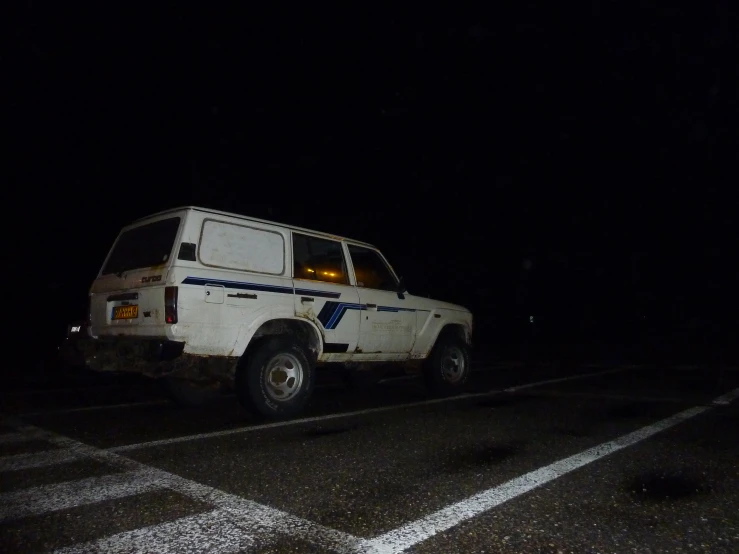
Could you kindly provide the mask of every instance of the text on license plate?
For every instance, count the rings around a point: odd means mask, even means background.
[[[133,319],[138,317],[138,305],[127,305],[123,306],[117,306],[113,308],[112,316],[112,320]]]

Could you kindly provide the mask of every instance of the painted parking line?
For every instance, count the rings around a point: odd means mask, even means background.
[[[194,500],[208,504],[229,514],[229,522],[241,528],[250,530],[252,536],[268,540],[278,533],[309,541],[327,551],[356,552],[360,542],[358,538],[287,513],[153,467],[115,453],[90,446],[70,438],[29,425],[25,425],[16,418],[6,418],[5,423],[15,426],[21,434],[31,434],[44,437],[51,444],[59,448],[73,450],[79,457],[95,460],[123,472],[102,477],[18,491],[0,496],[0,519],[21,517],[66,508],[72,508],[89,502],[139,494],[149,487],[157,490],[166,488]],[[196,519],[180,522],[187,527],[188,521],[192,523],[191,531],[195,537],[202,521]],[[160,527],[159,531],[182,532],[182,527],[173,526],[169,528]],[[177,537],[169,535],[160,539],[173,541]],[[100,487],[100,483],[108,485],[109,492]],[[21,505],[23,501],[27,502],[26,508]],[[226,523],[222,519],[218,525]]]
[[[15,471],[50,466],[73,461],[80,459],[73,450],[65,449],[55,449],[46,451],[27,453],[0,457],[0,472]]]
[[[625,370],[621,369],[614,369],[609,371],[582,374],[560,379],[540,381],[508,389],[504,391],[495,390],[476,393],[470,393],[444,398],[439,398],[367,409],[351,411],[270,423],[196,434],[112,447],[107,450],[113,452],[124,452],[128,451],[192,441],[260,431],[278,428],[366,415],[381,413],[396,410],[454,402],[476,398],[488,397],[503,392],[509,392],[567,380],[584,379]]]
[[[88,391],[100,391],[127,388],[144,388],[151,383],[142,382],[140,383],[122,383],[110,385],[98,385],[92,384],[88,386],[83,386],[64,388],[52,388],[10,391],[2,393],[1,396],[13,397],[24,396],[31,396],[55,394],[66,394],[83,392]]]
[[[40,514],[51,512],[142,493],[161,488],[161,484],[146,472],[134,471],[133,472],[119,473],[38,487],[0,494],[0,522]]]
[[[739,397],[739,389],[736,389],[714,400],[713,403],[715,405],[727,405]]]
[[[106,449],[111,452],[122,452],[179,443],[246,433],[318,422],[385,412],[399,409],[416,407],[437,404],[479,397],[483,397],[498,393],[499,391],[485,392],[459,395],[454,397],[434,399],[409,403],[324,415],[270,423],[253,425],[230,429],[176,437],[113,447]]]
[[[150,466],[110,451],[96,448],[63,436],[12,420],[6,421],[17,428],[17,435],[42,437],[57,449],[74,452],[78,457],[95,460],[123,472],[95,478],[33,488],[0,495],[0,520],[14,519],[165,488],[212,506],[211,511],[73,546],[61,551],[70,554],[80,552],[127,552],[144,550],[174,552],[195,549],[215,552],[238,551],[255,543],[272,539],[278,534],[305,540],[325,550],[348,554],[396,554],[518,496],[611,454],[640,442],[693,417],[739,398],[739,388],[717,398],[712,406],[694,407],[613,440],[558,461],[475,495],[372,539],[362,539]]]
[[[644,396],[632,394],[618,394],[594,392],[560,391],[555,390],[549,391],[538,391],[530,393],[533,397],[562,398],[579,398],[597,400],[610,400],[636,402],[662,403],[689,404],[696,404],[695,400],[675,397],[660,397]]]
[[[114,409],[121,409],[162,405],[171,404],[170,400],[162,399],[148,401],[127,403],[91,406],[87,407],[69,408],[63,409],[32,412],[18,414],[19,417],[28,417],[39,416],[58,415]]]
[[[504,392],[515,392],[544,385],[576,380],[591,377],[601,376],[626,371],[634,368],[627,366],[622,366],[620,367],[597,372],[567,376],[568,377],[557,378],[520,385],[504,389]]]
[[[709,406],[698,406],[686,410],[638,430],[533,471],[470,497],[382,535],[364,542],[360,551],[367,554],[398,554],[413,546],[497,506],[613,453],[633,445],[689,419],[713,409]],[[739,396],[739,388],[719,398],[730,402]]]
[[[133,552],[155,552],[159,554],[191,552],[195,546],[198,552],[219,553],[228,553],[242,552],[254,545],[255,539],[250,535],[248,526],[239,525],[239,514],[226,508],[222,508],[157,525],[120,533],[94,541],[56,550],[55,554],[85,554],[95,552],[111,554],[127,554]]]

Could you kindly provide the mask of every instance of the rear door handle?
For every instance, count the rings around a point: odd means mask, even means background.
[[[366,307],[371,310],[376,310],[377,308],[377,304],[372,304],[368,303],[367,305],[366,303]]]
[[[243,293],[237,293],[235,294],[228,294],[227,296],[231,298],[256,299],[257,299],[257,295],[255,294]]]
[[[307,297],[303,296],[305,297],[301,297],[301,303],[310,303],[314,302],[314,298],[310,297]]]

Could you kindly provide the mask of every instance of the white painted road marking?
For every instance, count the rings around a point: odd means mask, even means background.
[[[14,471],[49,466],[72,461],[79,459],[73,450],[65,449],[54,449],[45,451],[13,455],[0,457],[0,471]]]
[[[317,422],[385,412],[394,410],[435,404],[472,398],[489,396],[500,391],[458,395],[454,397],[435,399],[409,403],[331,414],[263,424],[253,425],[231,429],[189,435],[140,443],[112,447],[106,450],[112,452],[122,452],[197,440],[213,438],[245,433]]]
[[[714,400],[712,404],[719,405],[727,405],[731,403],[731,402],[739,397],[739,389],[736,389]]]
[[[239,527],[248,528],[253,536],[268,538],[276,533],[280,533],[307,540],[327,550],[346,552],[356,551],[361,540],[353,536],[309,521],[287,513],[141,463],[117,454],[96,448],[63,436],[28,425],[21,425],[17,427],[21,433],[42,436],[58,447],[73,450],[78,456],[90,458],[109,465],[127,473],[97,478],[98,482],[107,479],[115,489],[114,478],[122,476],[135,476],[130,483],[139,484],[137,489],[121,487],[115,490],[118,497],[140,494],[141,483],[149,483],[153,489],[166,488],[195,500],[228,510],[231,517],[230,522]],[[87,479],[0,495],[0,519],[21,517],[84,504],[116,497],[109,490],[106,497],[100,497],[104,492],[95,487],[92,479]],[[30,500],[32,508],[19,509],[20,503]],[[40,497],[41,488],[50,497]]]
[[[0,521],[14,519],[66,509],[97,502],[134,495],[160,488],[161,484],[147,472],[135,472],[119,473],[38,487],[0,494]]]
[[[698,415],[716,408],[710,405],[692,408],[618,438],[546,466],[445,508],[373,539],[360,539],[353,536],[152,467],[117,454],[89,446],[69,438],[26,425],[19,426],[17,435],[27,437],[42,437],[67,452],[99,461],[126,472],[107,476],[29,489],[0,495],[0,521],[58,510],[165,488],[215,507],[213,511],[83,544],[70,548],[65,552],[104,551],[122,552],[131,550],[180,551],[188,545],[197,549],[220,552],[237,550],[259,539],[268,540],[277,533],[306,540],[324,549],[347,553],[397,554],[416,544],[531,490]],[[716,399],[716,405],[724,405],[739,397],[739,388]]]
[[[81,412],[97,411],[111,409],[122,409],[170,404],[170,401],[162,399],[148,401],[116,404],[102,405],[74,408],[70,408],[54,410],[31,412],[18,414],[19,417],[28,417],[67,414]]]
[[[96,391],[126,388],[141,388],[149,385],[145,381],[138,383],[121,383],[109,385],[100,385],[92,384],[85,386],[57,389],[57,388],[22,390],[18,390],[2,393],[2,396],[8,396],[13,397],[34,395],[55,394],[62,393],[60,394],[90,391]]]
[[[411,547],[480,514],[562,476],[622,449],[635,444],[687,420],[712,409],[706,405],[689,409],[611,441],[599,445],[567,458],[558,461],[451,505],[416,521],[404,525],[394,530],[364,542],[359,551],[370,554],[398,554]],[[738,389],[721,397],[735,399],[739,394]]]
[[[515,386],[504,389],[505,392],[513,392],[543,385],[575,380],[591,377],[606,375],[625,371],[632,368],[623,367],[619,367],[603,371],[591,373],[575,375],[560,378],[556,378],[537,382]]]
[[[666,403],[687,404],[696,404],[694,397],[690,399],[674,397],[660,397],[644,396],[632,394],[613,394],[609,393],[568,391],[546,390],[529,393],[532,397],[563,398],[573,398],[615,400],[634,402]]]
[[[209,432],[112,447],[106,450],[112,452],[123,452],[140,449],[174,444],[178,443],[219,437],[303,424],[380,413],[395,410],[445,403],[500,394],[499,390],[483,392],[463,394],[451,397],[433,399],[415,402],[344,412],[257,425],[248,426],[225,430]],[[605,371],[583,374],[557,379],[541,381],[505,389],[506,393],[551,383],[599,376],[626,370],[620,368]]]
[[[55,554],[74,554],[93,553],[126,554],[133,552],[155,552],[159,554],[190,552],[194,551],[211,553],[240,552],[253,546],[255,542],[251,535],[248,525],[239,525],[239,513],[227,508],[222,508],[196,515],[178,519],[174,521],[121,533],[97,540],[57,550]]]

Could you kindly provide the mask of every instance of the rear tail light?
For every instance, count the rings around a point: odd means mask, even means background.
[[[165,320],[167,324],[176,324],[178,320],[177,310],[178,296],[178,287],[174,286],[165,287]]]

